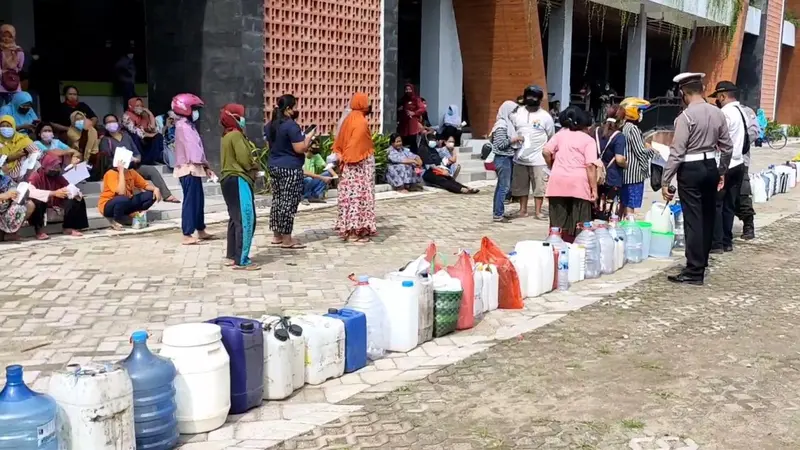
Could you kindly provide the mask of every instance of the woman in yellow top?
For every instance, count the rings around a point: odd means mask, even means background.
[[[104,176],[106,170],[111,169],[107,154],[105,160],[99,152],[99,146],[100,142],[97,131],[92,120],[87,119],[84,113],[79,111],[75,111],[70,115],[71,125],[67,131],[67,145],[80,152],[83,160],[89,163],[93,168],[90,179],[92,181],[96,181],[100,179]]]
[[[29,154],[39,152],[33,141],[25,134],[17,132],[17,125],[13,117],[6,115],[0,117],[0,158],[5,155],[5,162],[3,166],[3,170],[5,174],[15,181],[21,181],[20,168],[19,162]]]
[[[252,156],[253,146],[244,134],[245,122],[245,110],[242,104],[226,104],[221,111],[220,123],[224,129],[221,144],[221,189],[229,214],[227,241],[226,265],[231,266],[236,270],[260,270],[259,266],[250,260],[249,255],[255,230],[254,182],[256,166]]]

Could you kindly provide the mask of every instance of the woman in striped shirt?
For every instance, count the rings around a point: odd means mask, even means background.
[[[512,101],[505,101],[500,107],[498,111],[495,124],[492,129],[490,139],[493,146],[495,171],[497,176],[497,182],[494,195],[493,206],[493,222],[506,223],[510,221],[505,212],[504,200],[510,191],[513,158],[523,139],[517,132],[510,117],[519,105]]]
[[[641,116],[641,110],[650,104],[642,99],[624,99],[621,105],[625,111],[625,122],[622,128],[622,132],[626,140],[625,157],[628,165],[623,171],[623,183],[621,191],[621,206],[624,210],[624,215],[634,214],[636,208],[641,208],[643,199],[644,187],[644,181],[649,175],[649,166],[652,155],[651,151],[646,148],[642,134],[638,126]]]

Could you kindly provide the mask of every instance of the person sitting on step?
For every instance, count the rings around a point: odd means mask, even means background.
[[[122,230],[123,226],[121,222],[131,215],[148,210],[154,203],[162,200],[162,194],[156,186],[148,182],[135,170],[125,168],[125,164],[121,161],[117,160],[114,168],[107,171],[104,176],[102,189],[98,203],[98,209],[102,215],[106,217],[114,230]],[[141,191],[134,194],[134,189]]]
[[[307,206],[310,203],[325,203],[323,197],[332,179],[331,174],[325,171],[326,163],[320,154],[319,142],[315,139],[310,145],[305,154],[305,160],[303,168],[304,175],[303,188],[304,189],[302,203]]]
[[[402,138],[398,133],[393,133],[390,137],[390,146],[387,152],[389,161],[386,174],[386,181],[394,189],[402,193],[406,193],[411,190],[422,190],[422,161],[420,157],[412,153],[409,149],[404,147]]]

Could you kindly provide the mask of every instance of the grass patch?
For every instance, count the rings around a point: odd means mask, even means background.
[[[656,371],[659,370],[663,370],[663,366],[662,366],[656,362],[643,362],[638,365],[639,368],[643,369]]]
[[[611,349],[607,346],[604,345],[598,349],[598,353],[602,354],[603,355],[608,355],[612,353]]]
[[[645,423],[641,421],[633,419],[624,419],[621,423],[623,427],[623,428],[633,430],[639,430],[644,428],[645,427]]]

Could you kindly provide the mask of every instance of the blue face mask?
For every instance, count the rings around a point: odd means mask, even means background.
[[[436,146],[436,141],[430,140],[432,141],[428,141],[428,146],[431,148],[435,148]]]
[[[74,125],[76,129],[80,131],[84,130],[84,120],[77,120]]]
[[[195,122],[199,119],[200,114],[198,110],[193,110],[192,113],[192,121]]]
[[[239,119],[238,123],[240,128],[243,129],[245,128],[246,122],[245,118],[243,117]]]
[[[11,138],[15,133],[15,132],[14,128],[10,127],[0,127],[0,135],[1,135],[5,138]]]

